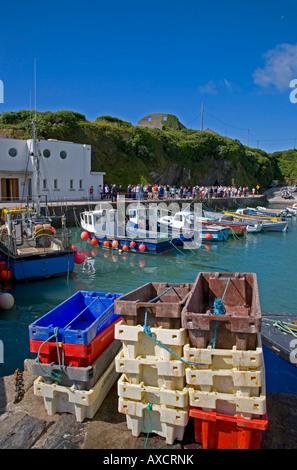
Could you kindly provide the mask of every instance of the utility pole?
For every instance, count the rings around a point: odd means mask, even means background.
[[[201,116],[201,132],[203,129],[203,104],[202,102]]]

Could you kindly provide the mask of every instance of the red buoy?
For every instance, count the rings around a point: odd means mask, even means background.
[[[80,252],[81,251],[76,251],[74,255],[74,261],[76,264],[80,264],[84,262],[85,258],[85,257],[84,253]]]
[[[135,241],[131,241],[130,243],[130,247],[133,248],[134,248],[138,245],[137,244]]]
[[[125,244],[123,247],[123,251],[128,251],[129,249],[128,245]]]
[[[96,238],[92,238],[91,240],[91,244],[95,246],[96,245],[98,244],[98,240]]]
[[[71,245],[72,250],[75,252],[77,251],[77,247],[75,245]]]
[[[146,249],[146,245],[142,243],[139,245],[139,249],[142,251],[144,251]]]
[[[107,240],[106,239],[103,243],[103,244],[105,247],[109,247],[110,246],[110,242]]]
[[[81,234],[81,239],[86,240],[89,238],[89,233],[87,231],[83,231]]]

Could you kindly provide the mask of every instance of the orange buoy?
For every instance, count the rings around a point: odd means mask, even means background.
[[[137,244],[135,241],[131,241],[130,243],[130,247],[133,248],[134,248],[138,245]]]
[[[92,238],[91,240],[91,244],[95,246],[96,245],[98,244],[98,240],[96,238]]]
[[[1,277],[3,280],[7,280],[11,279],[12,275],[12,271],[8,269],[4,270],[2,270],[1,273]]]
[[[105,247],[109,247],[110,246],[110,242],[107,240],[106,239],[103,243],[103,244]]]
[[[118,241],[117,240],[113,240],[112,245],[113,248],[117,248],[118,246]]]
[[[81,234],[81,239],[86,240],[89,238],[89,233],[87,231],[83,231]]]
[[[129,249],[128,245],[125,244],[123,247],[123,251],[128,251]]]
[[[142,251],[144,251],[146,249],[146,245],[142,243],[139,245],[139,249]]]
[[[56,229],[55,228],[51,226],[51,230],[52,230],[54,237],[56,234]]]
[[[72,250],[75,252],[77,251],[77,247],[75,245],[71,245]]]
[[[209,240],[213,237],[212,236],[210,233],[206,233],[205,238]]]

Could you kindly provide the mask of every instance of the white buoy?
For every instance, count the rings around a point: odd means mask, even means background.
[[[0,295],[0,308],[6,310],[7,310],[13,307],[14,305],[14,297],[9,293],[4,293]]]

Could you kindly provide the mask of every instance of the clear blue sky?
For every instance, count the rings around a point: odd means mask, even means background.
[[[0,79],[4,84],[4,103],[0,103],[0,112],[29,109],[31,91],[33,107],[34,89],[34,58],[37,64],[37,107],[39,111],[73,110],[84,114],[89,121],[103,115],[111,115],[135,124],[147,114],[159,112],[175,114],[186,127],[201,129],[201,105],[204,104],[204,128],[208,127],[246,144],[249,130],[249,145],[271,151],[294,148],[295,138],[297,147],[297,103],[290,102],[290,81],[297,77],[297,0],[267,1],[250,1],[151,0],[147,2],[136,0],[88,0],[83,1],[53,0],[49,2],[31,0],[27,2],[17,0],[0,4],[1,25],[0,34]]]

